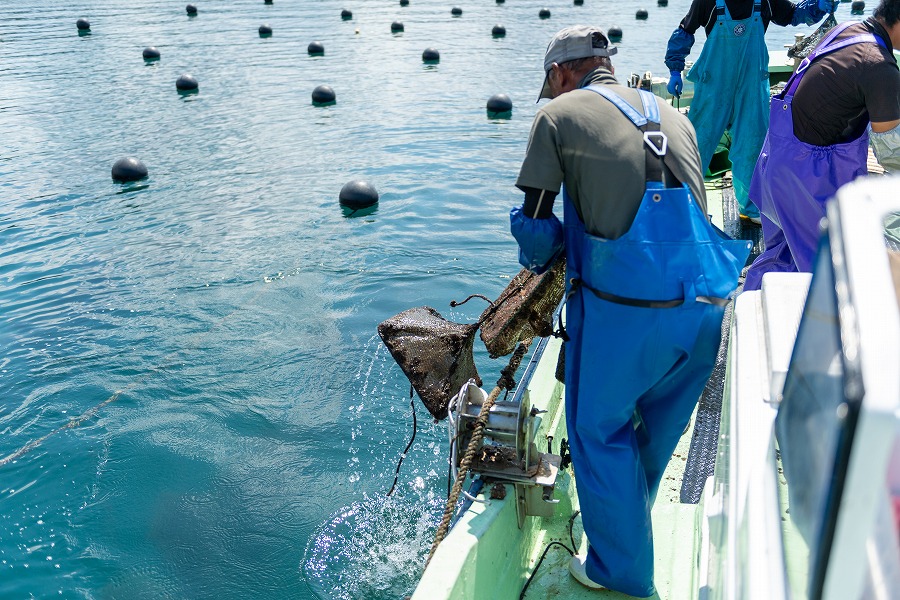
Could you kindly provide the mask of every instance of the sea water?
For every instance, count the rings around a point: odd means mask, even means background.
[[[649,70],[663,76],[666,40],[688,8],[689,0],[672,0],[666,9],[638,2],[527,0],[460,2],[462,17],[451,16],[452,3],[433,0],[310,0],[195,1],[199,15],[187,17],[184,0],[29,1],[0,3],[0,598],[399,598],[412,592],[447,496],[446,429],[432,422],[376,335],[377,323],[407,308],[428,304],[455,322],[473,322],[485,306],[478,299],[453,310],[448,303],[476,292],[495,298],[519,269],[506,213],[521,200],[514,186],[542,82],[542,53],[555,30],[578,22],[621,26],[624,34],[615,63],[620,78]],[[377,210],[349,216],[336,202],[341,185],[356,178],[368,181],[382,194]],[[133,184],[113,183],[109,167],[122,156],[136,156],[149,167],[149,179]],[[484,103],[495,93],[508,93],[515,105],[510,119],[488,118]],[[503,367],[476,344],[476,361],[489,389]],[[320,83],[334,87],[338,100],[332,107],[312,106],[309,94]],[[412,435],[412,407],[417,411],[417,436],[400,469],[397,490],[387,497],[401,453]],[[801,28],[770,27],[769,47],[781,50]],[[179,95],[174,82],[184,72],[200,80],[199,94]],[[429,46],[441,51],[440,64],[423,65],[420,53]],[[162,60],[145,64],[140,53],[146,45],[159,48]],[[306,47],[314,39],[326,45],[324,57],[308,57]],[[91,20],[91,34],[78,35],[74,22],[82,16]],[[505,38],[492,38],[491,27],[506,25]],[[256,31],[265,22],[274,35],[263,40]],[[405,22],[405,33],[391,34],[393,20]],[[633,18],[642,6],[650,12],[647,22]],[[849,18],[849,4],[841,4],[838,18]],[[537,18],[544,5],[553,11],[550,19]]]

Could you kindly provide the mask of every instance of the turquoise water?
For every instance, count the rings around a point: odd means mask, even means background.
[[[513,186],[542,81],[541,54],[553,31],[578,21],[621,26],[625,33],[616,62],[619,75],[650,70],[663,74],[664,43],[688,7],[688,0],[672,0],[668,8],[651,7],[648,22],[634,21],[638,1],[572,3],[524,0],[463,2],[463,17],[450,17],[451,3],[415,0],[402,9],[396,1],[354,0],[196,1],[200,15],[187,18],[183,1],[49,1],[0,5],[0,534],[0,598],[398,598],[410,593],[429,547],[446,492],[445,428],[432,423],[417,400],[419,435],[403,465],[397,493],[386,500],[397,460],[412,431],[407,382],[374,333],[379,322],[411,306],[430,305],[457,322],[473,322],[484,305],[448,306],[474,291],[495,297],[518,270],[505,215],[520,198]],[[336,203],[340,186],[356,177],[370,181],[382,194],[377,211],[348,218]],[[112,162],[130,154],[145,161],[151,176],[138,184],[118,185],[109,179]],[[511,119],[488,119],[483,106],[490,95],[503,92],[516,103]],[[337,90],[336,106],[312,107],[309,93],[322,82]],[[200,80],[200,93],[181,97],[173,84],[186,71]],[[494,384],[500,367],[475,348],[486,387]],[[779,50],[799,29],[771,28],[768,44]],[[424,66],[419,56],[428,45],[441,50],[440,65]],[[140,51],[151,44],[162,52],[161,61],[145,65]],[[326,44],[324,57],[307,57],[306,45],[316,39]],[[74,22],[89,17],[92,34],[79,37]],[[256,28],[270,23],[275,35],[260,40]],[[506,25],[506,38],[491,38],[494,23]],[[395,19],[405,22],[404,34],[389,33]],[[552,8],[551,19],[537,19],[542,6]],[[341,21],[341,8],[352,9],[354,20]]]

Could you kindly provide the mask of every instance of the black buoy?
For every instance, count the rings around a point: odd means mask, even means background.
[[[508,116],[511,112],[514,105],[508,95],[500,93],[492,96],[488,99],[486,106],[487,112],[489,117]]]
[[[328,105],[336,103],[336,95],[333,89],[329,86],[324,84],[316,87],[312,93],[312,101],[314,105]]]
[[[161,55],[158,49],[154,47],[148,47],[143,50],[142,54],[144,59],[148,61],[158,60]]]
[[[260,37],[270,37],[273,32],[271,27],[267,24],[264,24],[259,27],[258,31]]]
[[[340,191],[339,196],[339,201],[342,206],[353,209],[361,209],[370,207],[377,203],[379,199],[378,193],[373,186],[364,181],[354,180],[345,184]]]
[[[623,33],[621,28],[617,26],[611,26],[608,31],[608,36],[610,41],[617,42],[621,40]]]
[[[539,12],[539,17],[542,19],[550,18],[551,14],[550,10],[547,8],[541,8]]]
[[[646,20],[648,17],[648,11],[644,9],[637,9],[635,17],[639,20]]]
[[[199,89],[199,84],[196,78],[189,74],[182,74],[176,81],[176,86],[177,90],[182,91],[195,91]]]
[[[76,22],[76,26],[79,31],[90,31],[90,23],[88,19],[83,18],[79,18]]]
[[[865,8],[865,2],[862,0],[854,0],[851,4],[851,14],[862,14]]]
[[[422,60],[427,63],[438,63],[440,59],[440,55],[437,49],[431,48],[426,48],[423,52],[422,56]]]
[[[312,41],[308,46],[308,55],[324,55],[325,51],[324,46],[321,42],[317,41]]]
[[[496,0],[496,3],[498,4],[502,4],[506,1],[504,0]]]
[[[579,6],[584,4],[584,0],[574,0],[574,5],[575,5]]]
[[[663,7],[667,7],[668,5],[668,0],[657,0],[657,2],[658,6]]]
[[[148,176],[148,171],[145,165],[139,160],[133,157],[125,157],[117,160],[113,165],[111,171],[112,179],[116,182],[128,182],[137,181]]]
[[[264,4],[268,5],[272,5],[273,4],[273,0],[264,0]]]
[[[400,0],[399,4],[401,5],[399,6],[408,6],[409,4],[409,0]]]
[[[396,21],[392,22],[391,27],[390,27],[392,32],[403,32],[404,30],[404,24],[399,21]]]
[[[462,12],[462,8],[458,7],[453,7],[451,10],[451,14],[454,16],[461,16],[463,11]]]
[[[506,30],[504,26],[499,24],[495,24],[492,29],[492,36],[497,37],[502,37],[506,35]]]
[[[341,12],[341,17],[343,20],[347,20],[352,19],[352,13],[351,11],[347,9],[343,9]]]
[[[190,16],[194,16],[198,13],[196,6],[192,5],[193,4],[188,4],[186,7],[186,13]]]

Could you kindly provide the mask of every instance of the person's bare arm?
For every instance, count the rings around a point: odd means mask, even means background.
[[[895,121],[879,122],[871,122],[871,126],[873,131],[877,133],[882,133],[891,130],[900,125],[900,120],[893,120]]]

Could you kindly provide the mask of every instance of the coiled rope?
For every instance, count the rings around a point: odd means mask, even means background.
[[[434,555],[437,548],[446,536],[450,526],[450,522],[470,467],[476,454],[480,449],[489,413],[503,389],[510,390],[516,385],[513,377],[519,366],[533,339],[528,339],[520,342],[510,359],[508,365],[502,370],[496,386],[482,405],[478,418],[473,426],[472,437],[461,462],[457,477],[449,495],[442,518],[425,565],[426,569]]]

